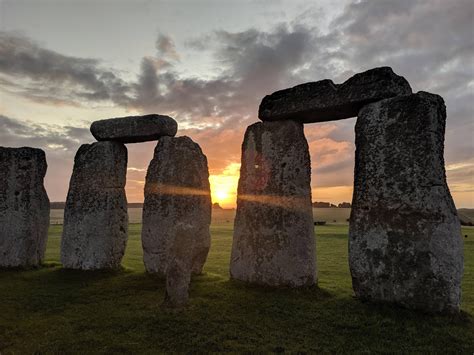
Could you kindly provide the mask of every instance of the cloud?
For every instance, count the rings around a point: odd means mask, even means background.
[[[4,146],[20,146],[31,145],[40,148],[47,149],[51,146],[51,150],[59,149],[73,154],[81,142],[87,142],[93,139],[88,129],[68,126],[50,125],[39,124],[29,121],[22,121],[4,116],[0,114],[0,140]]]
[[[174,41],[171,37],[161,34],[159,34],[155,44],[156,48],[158,51],[158,56],[166,58],[169,58],[170,60],[179,61],[180,57],[176,50]]]
[[[474,6],[471,0],[442,1],[438,0],[403,0],[399,1],[359,1],[349,4],[324,32],[316,26],[318,20],[280,24],[268,30],[253,28],[238,32],[220,30],[187,40],[183,47],[197,55],[206,52],[215,64],[214,76],[210,78],[183,76],[178,70],[177,62],[182,59],[171,36],[160,34],[155,41],[156,53],[142,58],[136,79],[124,81],[110,68],[104,68],[100,60],[67,56],[44,48],[26,37],[13,33],[0,32],[0,79],[4,88],[35,101],[48,102],[58,105],[73,104],[85,105],[108,101],[126,111],[131,109],[145,113],[155,112],[170,115],[178,120],[181,134],[189,135],[202,146],[208,158],[212,174],[217,175],[233,163],[240,161],[240,147],[245,128],[257,119],[258,106],[263,96],[277,90],[304,82],[329,78],[341,83],[355,73],[377,66],[388,65],[409,80],[415,90],[425,90],[440,94],[445,98],[448,112],[446,139],[446,159],[449,164],[461,163],[472,157],[474,143],[472,139],[474,103],[474,37],[472,33]],[[355,119],[308,126],[305,130],[313,158],[313,186],[347,186],[352,184],[354,126]],[[142,169],[147,167],[150,156],[144,153],[152,144],[129,147],[135,167]],[[466,183],[466,177],[455,171],[447,173],[451,183]],[[134,180],[140,181],[144,172],[134,172]],[[318,11],[309,16],[318,16]]]
[[[3,82],[11,90],[34,101],[50,102],[54,104],[60,102],[74,104],[78,104],[84,101],[101,101],[110,100],[116,102],[126,103],[127,97],[128,85],[110,70],[102,69],[99,60],[90,58],[82,58],[63,55],[41,47],[30,39],[17,33],[0,31],[0,72],[4,77]]]

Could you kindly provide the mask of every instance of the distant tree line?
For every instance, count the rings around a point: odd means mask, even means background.
[[[65,207],[65,202],[50,202],[50,208],[53,209],[64,209]],[[129,203],[127,204],[128,208],[141,208],[143,207],[143,203]]]
[[[312,205],[315,208],[351,208],[351,203],[347,202],[344,202],[340,203],[337,205],[327,202],[315,201],[317,202],[313,202]]]
[[[312,206],[316,208],[351,208],[351,204],[348,202],[342,202],[337,205],[327,202],[323,202],[317,201],[312,203]],[[65,207],[65,202],[51,202],[50,204],[50,208],[53,209],[64,209]],[[141,208],[143,207],[143,203],[128,203],[128,207],[131,208]],[[213,205],[213,209],[222,209],[222,208],[218,203],[214,203]]]

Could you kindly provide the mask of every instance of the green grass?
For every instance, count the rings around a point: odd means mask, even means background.
[[[283,351],[324,352],[455,352],[474,353],[474,228],[463,228],[463,234],[469,235],[465,240],[465,273],[463,285],[462,315],[458,317],[428,315],[386,305],[373,305],[362,303],[353,298],[347,260],[347,225],[331,225],[317,228],[317,252],[319,272],[319,287],[298,290],[252,287],[227,279],[232,233],[231,223],[223,221],[212,226],[212,247],[205,268],[205,275],[193,278],[190,294],[190,305],[185,310],[173,311],[160,307],[164,296],[164,282],[144,272],[140,240],[140,224],[130,225],[130,238],[123,264],[125,269],[115,272],[82,272],[62,270],[58,261],[61,226],[51,226],[45,268],[27,271],[0,271],[0,353],[127,353],[243,351],[277,352]]]

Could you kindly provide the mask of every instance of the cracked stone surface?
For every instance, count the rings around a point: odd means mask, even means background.
[[[40,265],[44,258],[48,234],[50,210],[50,203],[44,187],[44,179],[47,168],[46,158],[43,150],[28,147],[16,148],[10,148],[0,147],[0,267],[32,267]]]
[[[294,121],[279,121],[277,122],[262,122],[251,125],[247,129],[242,147],[242,162],[238,189],[237,208],[234,231],[230,269],[230,274],[233,279],[263,285],[296,287],[314,285],[316,281],[315,239],[312,213],[310,177],[311,171],[309,151],[302,124]]]
[[[93,122],[90,128],[92,135],[99,141],[116,141],[124,143],[133,143],[157,140],[164,136],[175,136],[177,132],[177,122],[172,118],[168,116],[153,114],[141,116],[132,116],[116,118],[106,119]]]
[[[147,171],[143,212],[142,242],[144,254],[144,263],[147,271],[165,277],[168,266],[174,257],[171,249],[180,229],[179,224],[189,225],[188,230],[194,239],[194,244],[192,258],[192,273],[197,274],[201,273],[210,248],[210,234],[209,229],[211,218],[211,203],[208,166],[206,157],[199,146],[188,137],[165,137],[161,138],[155,149],[153,158]]]
[[[189,297],[189,287],[191,280],[193,261],[194,248],[196,239],[194,237],[194,227],[189,224],[177,223],[175,230],[175,237],[170,248],[170,253],[171,257],[166,272],[166,291],[164,305],[169,307],[176,308],[183,307],[187,305]]]
[[[127,165],[127,150],[123,143],[108,141],[85,144],[80,147],[76,155],[64,213],[64,222],[61,246],[61,262],[65,268],[88,270],[119,268],[124,254],[128,236],[128,221],[127,202],[125,192],[125,185]]]
[[[355,294],[362,299],[397,303],[406,307],[432,312],[458,312],[461,294],[461,280],[463,272],[463,242],[456,210],[446,182],[443,156],[446,112],[443,100],[440,96],[422,92],[407,96],[394,98],[367,105],[360,111],[356,126],[356,156],[354,189],[349,238],[349,260]]]
[[[355,117],[363,106],[369,103],[392,97],[411,94],[412,90],[407,80],[400,76],[396,75],[390,67],[382,67],[372,69],[362,73],[358,73],[341,84],[335,84],[329,79],[306,83],[291,88],[278,91],[270,95],[265,96],[259,107],[259,118],[263,121],[272,121],[292,119],[304,123],[329,121]]]

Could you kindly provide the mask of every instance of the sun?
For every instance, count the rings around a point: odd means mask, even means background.
[[[229,197],[229,192],[224,189],[219,187],[214,193],[215,198],[219,201],[217,202],[221,202],[225,200]]]
[[[230,163],[219,175],[210,174],[211,195],[213,204],[214,203],[218,202],[220,206],[224,208],[234,208],[236,201],[236,195],[238,180],[239,176],[240,164],[236,163]]]

